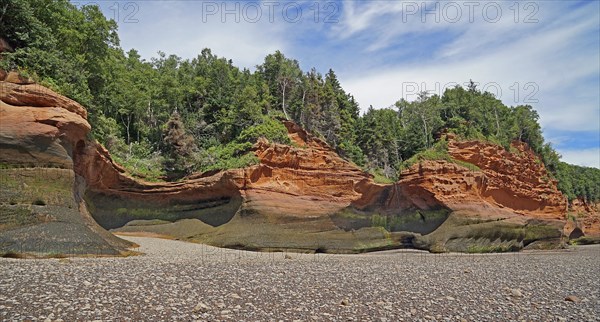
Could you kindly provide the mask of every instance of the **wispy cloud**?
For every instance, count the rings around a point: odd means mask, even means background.
[[[559,152],[562,154],[562,160],[565,162],[578,165],[590,167],[600,168],[600,148],[588,148],[590,149],[570,150],[564,150]]]

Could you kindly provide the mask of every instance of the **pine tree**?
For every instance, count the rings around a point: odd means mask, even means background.
[[[196,149],[193,137],[186,132],[183,122],[181,121],[179,113],[176,110],[171,116],[166,127],[164,141],[165,146],[164,147],[165,156],[164,167],[167,174],[170,179],[176,179],[191,173],[193,166],[193,153]]]

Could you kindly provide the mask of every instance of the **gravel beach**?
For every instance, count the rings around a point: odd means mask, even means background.
[[[435,255],[412,250],[390,251],[358,255],[301,254],[291,253],[260,253],[221,249],[198,244],[144,237],[123,237],[140,245],[136,250],[146,255],[123,258],[0,259],[0,320],[67,321],[195,321],[496,321],[600,321],[600,246],[583,246],[566,250],[483,255],[451,254]]]

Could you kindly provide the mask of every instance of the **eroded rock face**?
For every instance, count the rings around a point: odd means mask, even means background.
[[[43,255],[50,253],[59,254],[118,254],[131,244],[115,237],[98,225],[90,215],[82,198],[85,188],[85,180],[73,171],[76,146],[84,144],[90,130],[86,110],[76,102],[21,77],[17,74],[2,72],[0,76],[0,165],[0,180],[3,184],[0,188],[0,253],[22,252]]]
[[[130,177],[123,168],[114,162],[105,148],[85,138],[90,129],[85,109],[75,102],[23,80],[20,84],[4,82],[1,98],[2,128],[0,139],[2,150],[0,161],[18,165],[45,164],[71,169],[80,180],[75,193],[76,200],[102,227],[123,232],[148,232],[221,246],[255,249],[289,249],[317,251],[354,252],[408,246],[440,251],[454,250],[471,251],[473,246],[494,250],[517,250],[541,240],[557,239],[563,226],[565,204],[553,181],[544,179],[548,174],[525,145],[515,145],[516,153],[509,153],[494,145],[477,142],[456,142],[450,138],[449,152],[455,158],[475,165],[481,169],[476,171],[446,161],[423,161],[405,172],[397,183],[388,185],[376,184],[370,175],[340,157],[323,141],[310,135],[293,122],[284,122],[294,146],[275,144],[260,139],[252,149],[261,163],[245,168],[194,175],[180,182],[152,183]]]
[[[504,204],[491,197],[487,191],[489,178],[503,175],[491,167],[480,169],[473,167],[468,169],[460,165],[443,161],[423,161],[403,173],[399,183],[415,201],[421,199],[421,203],[430,203],[433,199],[452,211],[445,221],[434,231],[428,234],[415,237],[414,246],[434,251],[457,251],[472,252],[509,251],[521,249],[525,247],[555,247],[560,244],[561,230],[564,225],[563,215],[554,213],[540,205],[537,211],[522,212],[517,203],[510,203],[510,199],[503,200]],[[511,186],[503,186],[504,191],[510,191]],[[522,197],[514,195],[515,200],[520,201]],[[517,210],[510,207],[516,205]]]
[[[570,219],[565,227],[565,233],[568,234],[576,228],[579,228],[585,236],[600,237],[600,204],[591,203],[581,199],[576,199],[572,201],[568,212]]]
[[[351,163],[341,158],[322,141],[305,132],[294,123],[285,122],[290,137],[298,147],[275,144],[260,140],[253,148],[261,163],[244,169],[229,170],[210,175],[193,177],[180,183],[142,184],[128,177],[114,164],[106,175],[95,175],[105,182],[96,186],[91,180],[90,187],[103,195],[113,195],[120,200],[136,200],[137,219],[198,219],[204,223],[211,217],[223,218],[225,212],[227,220],[217,220],[218,225],[197,225],[198,229],[194,235],[181,224],[142,225],[138,222],[117,229],[121,231],[144,231],[167,234],[222,246],[257,249],[284,248],[353,252],[405,245],[407,240],[406,231],[414,233],[414,243],[417,247],[442,251],[452,250],[467,251],[496,251],[520,249],[539,240],[551,240],[557,242],[564,224],[561,199],[553,181],[534,180],[527,175],[546,176],[545,169],[534,161],[524,160],[534,156],[522,145],[518,155],[505,153],[503,149],[477,142],[464,143],[450,142],[451,154],[458,159],[460,151],[467,151],[462,160],[476,164],[481,170],[470,170],[460,165],[443,161],[423,161],[402,174],[400,182],[388,185],[375,184],[370,176]],[[102,163],[111,162],[106,151],[99,147],[99,163],[93,169],[103,169]],[[521,168],[520,162],[537,169],[511,173],[511,166]],[[160,214],[143,210],[142,204],[151,204],[161,209]],[[177,210],[174,204],[190,206],[190,210]],[[118,212],[106,204],[111,210],[104,212],[109,216]],[[131,208],[126,202],[119,205],[120,209]],[[550,195],[542,198],[531,191]],[[202,212],[190,205],[201,205]],[[239,197],[230,191],[239,191]],[[526,203],[528,196],[534,199]],[[114,218],[107,222],[119,221]]]
[[[518,214],[529,215],[538,218],[562,220],[567,206],[566,200],[562,194],[557,188],[557,182],[550,177],[543,164],[525,143],[519,142],[513,142],[512,147],[515,152],[509,152],[500,146],[474,141],[457,142],[451,139],[449,143],[449,152],[453,158],[473,164],[480,168],[484,175],[483,179],[480,183],[480,194],[483,199],[500,207],[510,208]]]
[[[77,103],[36,84],[16,84],[2,80],[0,91],[0,125],[2,129],[0,133],[0,142],[3,152],[0,156],[0,162],[14,164],[72,168],[72,162],[73,150],[77,142],[84,140],[86,135],[90,130],[90,126],[86,119],[87,113],[84,108]]]
[[[472,171],[456,164],[443,161],[431,161],[427,160],[419,163],[402,173],[399,185],[405,188],[409,196],[412,196],[416,203],[426,206],[433,204],[437,202],[452,210],[463,210],[492,207],[480,197],[480,193],[482,184],[485,180],[485,174],[479,171]]]
[[[288,130],[290,137],[299,147],[276,144],[272,144],[262,139],[254,146],[254,151],[260,161],[259,165],[247,169],[244,189],[249,197],[256,203],[265,208],[273,208],[269,211],[275,214],[281,213],[278,208],[286,204],[289,206],[284,215],[303,217],[311,215],[322,216],[336,211],[347,206],[362,195],[362,187],[365,182],[370,182],[370,176],[351,163],[338,156],[325,142],[308,134],[297,125],[291,122],[284,122]],[[290,197],[304,203],[296,207]],[[281,197],[281,202],[276,199],[275,194]]]

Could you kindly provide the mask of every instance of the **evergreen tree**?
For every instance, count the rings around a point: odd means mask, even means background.
[[[181,121],[179,113],[175,110],[166,125],[164,141],[164,152],[166,156],[164,163],[165,170],[171,179],[181,177],[190,174],[193,167],[193,153],[196,149],[193,139],[186,131],[183,122]]]

